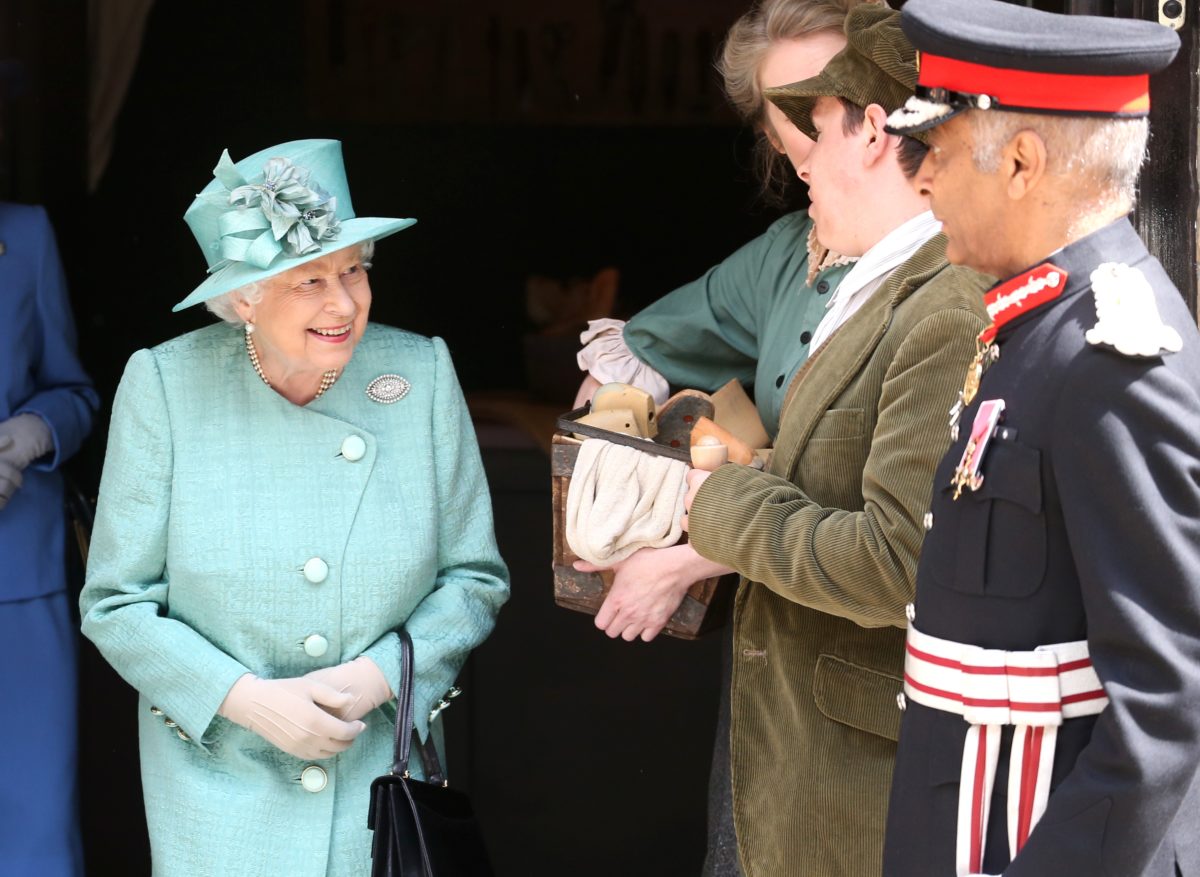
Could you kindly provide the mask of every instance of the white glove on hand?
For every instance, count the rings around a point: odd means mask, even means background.
[[[354,701],[351,695],[341,693],[325,684],[305,677],[267,680],[246,673],[234,683],[218,711],[220,715],[252,731],[282,751],[304,760],[325,759],[346,750],[366,727],[361,721],[345,722],[331,714],[345,708]]]
[[[341,709],[327,709],[330,713],[347,722],[360,719],[374,709],[392,699],[394,695],[386,678],[376,663],[370,657],[362,656],[355,660],[335,666],[310,672],[302,678],[322,683],[341,693],[352,696],[352,701]]]
[[[22,469],[7,460],[5,452],[10,450],[13,443],[10,436],[0,436],[0,511],[4,508],[16,491],[22,487],[23,483]]]
[[[47,454],[54,449],[53,436],[47,424],[40,416],[30,413],[24,413],[0,422],[0,458],[22,470],[35,460]],[[11,439],[9,443],[4,442],[5,437]]]

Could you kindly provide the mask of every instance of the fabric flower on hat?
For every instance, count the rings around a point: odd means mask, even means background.
[[[204,196],[214,203],[227,204],[232,208],[218,218],[219,238],[217,244],[223,259],[210,269],[210,273],[232,262],[248,262],[260,268],[267,268],[281,252],[292,258],[321,250],[321,242],[336,238],[340,230],[340,223],[336,216],[336,199],[311,180],[309,171],[282,157],[271,158],[264,166],[262,183],[250,183],[238,172],[226,149],[214,171],[214,175],[224,186],[228,194],[219,192]]]

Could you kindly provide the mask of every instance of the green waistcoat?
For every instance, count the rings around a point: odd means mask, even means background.
[[[776,435],[781,405],[791,380],[807,358],[812,335],[848,265],[825,270],[809,285],[806,281],[808,269],[807,240],[812,224],[805,210],[786,215],[698,279],[671,292],[633,317],[624,328],[624,340],[637,357],[660,372],[674,386],[714,391],[734,377],[752,389],[762,421],[769,435]]]

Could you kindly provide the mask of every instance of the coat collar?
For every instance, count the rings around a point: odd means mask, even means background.
[[[781,407],[780,420],[782,425],[790,405],[801,404],[805,413],[800,430],[790,432],[795,438],[788,445],[806,442],[817,421],[858,375],[872,356],[891,323],[893,311],[910,296],[948,266],[945,257],[946,237],[941,232],[925,244],[908,260],[892,272],[881,288],[805,362],[795,375]],[[805,379],[818,362],[821,366],[817,378]]]

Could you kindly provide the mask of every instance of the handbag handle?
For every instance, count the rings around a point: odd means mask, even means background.
[[[425,741],[421,741],[414,724],[414,667],[412,639],[406,629],[400,627],[398,631],[401,647],[401,673],[397,698],[397,715],[394,739],[394,760],[392,768],[392,775],[407,777],[411,746],[415,742],[419,753],[427,782],[443,786],[448,785],[430,732]]]

